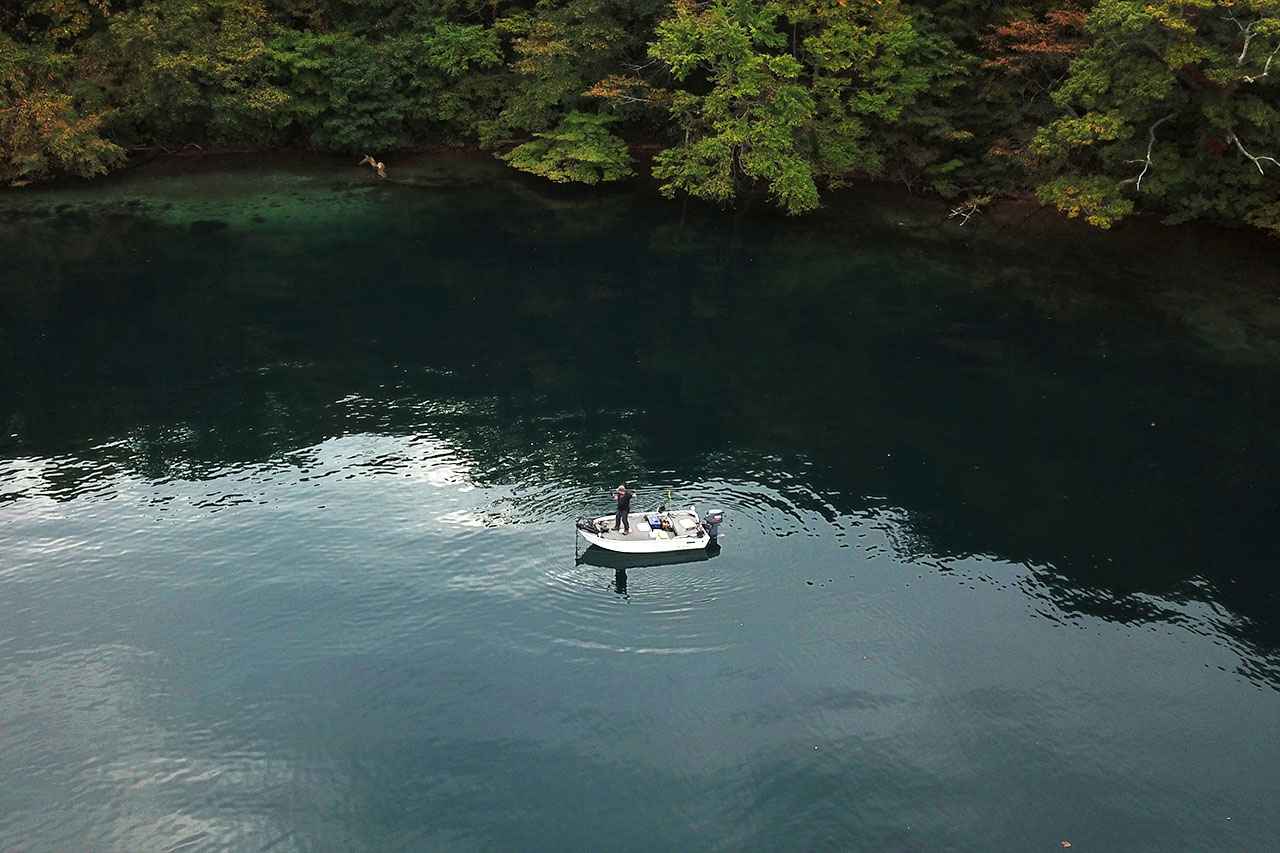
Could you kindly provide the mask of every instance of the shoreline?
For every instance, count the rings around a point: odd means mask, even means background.
[[[738,215],[761,216],[799,223],[817,220],[825,213],[847,209],[854,197],[872,196],[873,203],[910,209],[928,218],[939,220],[960,234],[982,231],[985,224],[999,229],[1020,228],[1033,235],[1078,236],[1086,240],[1102,239],[1117,243],[1165,237],[1181,245],[1189,235],[1224,248],[1280,254],[1280,240],[1254,228],[1204,221],[1164,224],[1158,214],[1138,212],[1105,230],[1076,219],[1069,219],[1029,194],[997,196],[962,225],[950,214],[964,199],[945,199],[934,194],[915,192],[896,181],[866,178],[851,181],[839,188],[825,190],[822,206],[814,213],[793,217],[767,207],[765,193],[744,191],[739,204],[720,208],[706,202],[680,197],[666,201],[717,210],[727,217]],[[153,170],[163,176],[178,176],[256,164],[282,168],[303,165],[358,163],[358,157],[301,148],[210,148],[192,144],[175,150],[134,149],[155,152],[135,159],[115,171],[89,179],[65,176],[21,187],[0,186],[0,200],[34,192],[111,185],[142,170]],[[642,190],[659,198],[657,184],[648,172],[653,152],[662,147],[653,143],[630,144],[637,174],[621,181],[598,185],[559,184],[519,171],[503,163],[494,153],[473,145],[427,144],[386,157],[390,184],[404,183],[393,176],[397,167],[420,165],[426,159],[497,165],[509,178],[550,194],[606,194]]]

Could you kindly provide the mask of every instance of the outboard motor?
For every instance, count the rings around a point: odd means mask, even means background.
[[[706,513],[702,520],[703,527],[712,543],[716,542],[718,537],[719,528],[723,521],[724,514],[722,510],[711,510]]]

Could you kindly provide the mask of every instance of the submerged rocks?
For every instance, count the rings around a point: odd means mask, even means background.
[[[193,235],[207,235],[223,231],[228,228],[228,223],[221,220],[197,220],[190,223],[189,230]]]

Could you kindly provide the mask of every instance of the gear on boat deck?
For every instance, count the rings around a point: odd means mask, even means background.
[[[613,530],[614,517],[610,516],[597,518],[588,524],[586,530],[603,540],[625,542],[646,542],[696,536],[700,538],[705,535],[701,530],[696,512],[692,510],[663,510],[658,512],[640,513],[628,513],[629,531]],[[657,525],[656,519],[662,519],[666,522],[665,527]],[[655,519],[652,525],[650,519]]]
[[[628,513],[629,532],[625,532],[620,528],[614,532],[611,519],[607,522],[610,526],[608,530],[597,532],[599,538],[621,541],[648,541],[655,538],[665,538],[654,535],[658,533],[664,533],[668,536],[673,535],[665,531],[652,530],[645,513]]]

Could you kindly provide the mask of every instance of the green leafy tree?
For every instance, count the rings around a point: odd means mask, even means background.
[[[96,110],[72,92],[72,85],[63,81],[64,68],[71,63],[70,57],[39,46],[22,45],[0,33],[0,181],[20,185],[58,173],[88,177],[103,174],[124,159],[124,149],[101,136],[101,128],[109,113],[105,110]]]
[[[101,89],[91,78],[84,63],[71,48],[96,26],[102,27],[110,10],[105,0],[39,0],[0,13],[0,182],[21,185],[59,173],[88,177],[102,174],[125,160],[122,147],[103,137],[102,128],[112,113]]]
[[[482,144],[495,147],[555,127],[568,112],[593,110],[596,104],[587,91],[600,79],[639,63],[658,10],[663,6],[664,0],[538,0],[532,4],[517,6],[495,21],[495,28],[504,38],[511,57],[498,115],[477,127]]]
[[[112,82],[110,95],[116,107],[110,128],[118,137],[139,144],[202,141],[250,143],[266,143],[274,140],[271,130],[288,101],[288,93],[265,80],[265,32],[269,20],[261,0],[145,0],[113,13],[104,32],[96,34],[85,46],[86,55],[106,72]]]
[[[272,78],[290,93],[291,101],[283,112],[290,129],[317,148],[339,150],[387,150],[407,147],[436,129],[455,129],[467,122],[473,110],[481,109],[466,84],[468,72],[498,65],[501,59],[497,37],[491,28],[434,20],[424,27],[377,40],[350,32],[318,33],[282,30],[271,40],[267,57]]]
[[[765,181],[775,200],[790,213],[801,213],[818,207],[818,195],[812,163],[802,152],[800,130],[814,118],[816,108],[812,94],[800,79],[804,67],[787,49],[787,37],[775,27],[780,9],[774,4],[759,4],[743,0],[715,0],[703,9],[689,3],[678,3],[675,16],[659,24],[651,55],[664,63],[677,82],[704,82],[705,95],[682,89],[671,100],[670,111],[686,139],[656,156],[653,171],[668,196],[680,191],[723,204],[736,196],[740,179]]]
[[[1139,198],[1170,212],[1174,222],[1206,215],[1244,221],[1280,233],[1276,175],[1280,175],[1280,61],[1280,0],[1161,0],[1101,0],[1088,16],[1086,28],[1091,44],[1072,62],[1068,78],[1052,94],[1063,114],[1040,129],[1030,147],[1045,177],[1037,191],[1043,201],[1104,228],[1131,211]]]
[[[554,130],[534,134],[535,139],[516,147],[501,158],[517,169],[547,178],[556,182],[578,182],[592,185],[624,178],[633,174],[626,144],[608,131],[608,125],[617,120],[609,115],[572,112],[565,116]]]
[[[672,17],[660,23],[650,51],[682,86],[669,100],[669,110],[684,139],[655,158],[654,173],[668,195],[680,191],[721,203],[734,199],[742,183],[763,182],[778,205],[790,213],[803,213],[819,206],[818,180],[835,185],[854,175],[880,175],[895,146],[894,132],[910,126],[920,136],[929,132],[916,109],[930,86],[958,69],[948,58],[955,48],[943,37],[923,33],[896,3],[871,0],[818,0],[814,2],[754,2],[750,0],[716,0],[701,6],[680,0]]]
[[[961,81],[967,58],[938,27],[931,13],[890,0],[828,0],[824,2],[791,2],[784,6],[793,34],[802,33],[796,53],[805,62],[818,108],[813,130],[815,168],[831,186],[839,186],[850,176],[879,176],[891,172],[909,184],[920,181],[946,196],[957,192],[956,173],[966,164],[955,156],[954,143],[970,136],[955,127],[960,118],[948,98]]]

